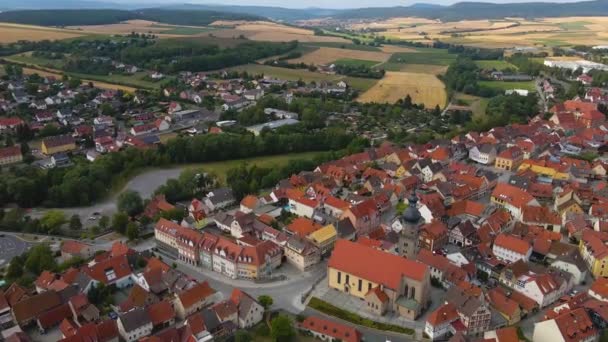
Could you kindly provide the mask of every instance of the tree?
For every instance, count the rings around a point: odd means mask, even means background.
[[[73,214],[70,219],[69,226],[71,230],[78,230],[82,229],[82,225],[83,226],[81,222],[80,217],[79,215]]]
[[[250,333],[245,330],[238,330],[235,334],[235,342],[249,342],[254,341]]]
[[[22,276],[23,274],[24,264],[24,260],[23,256],[17,256],[12,259],[5,275],[7,279],[13,280],[18,278]]]
[[[52,252],[49,246],[45,244],[40,244],[33,247],[29,252],[24,265],[27,270],[35,274],[35,275],[39,275],[42,271],[47,270],[54,270],[57,266]]]
[[[129,240],[134,240],[138,238],[139,234],[139,229],[138,225],[134,222],[129,222],[127,225],[126,230],[126,234]]]
[[[271,296],[265,295],[261,295],[258,297],[258,301],[264,308],[264,310],[268,310],[272,305],[273,303],[273,299]]]
[[[49,234],[54,232],[60,228],[64,224],[67,222],[66,217],[63,211],[59,210],[51,210],[46,212],[40,221],[41,225]]]
[[[112,219],[112,226],[113,230],[121,234],[125,234],[126,232],[127,226],[129,222],[129,215],[124,212],[119,212],[115,213]]]
[[[285,315],[281,314],[272,320],[271,325],[271,336],[273,341],[278,342],[286,342],[295,341],[296,333],[293,327],[293,325],[289,317]]]
[[[139,193],[135,191],[131,190],[127,190],[118,196],[118,201],[117,206],[119,210],[125,212],[131,216],[135,216],[143,211],[143,201]]]
[[[104,215],[100,218],[99,223],[100,228],[104,229],[104,230],[108,228],[110,223],[110,221],[109,217]]]

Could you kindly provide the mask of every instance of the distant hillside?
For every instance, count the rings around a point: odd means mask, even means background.
[[[184,10],[175,10],[152,8],[154,9],[143,9],[135,11],[131,11],[110,9],[58,9],[36,10],[23,10],[9,11],[0,13],[0,22],[6,22],[35,25],[48,26],[72,26],[112,24],[127,20],[138,19],[156,21],[169,24],[180,25],[197,25],[202,26],[207,25],[217,20],[260,20],[264,18],[247,14],[230,13],[213,11],[193,10],[188,11]]]
[[[597,0],[572,3],[541,3],[537,2],[523,3],[501,4],[474,2],[463,2],[448,6],[424,6],[420,4],[406,7],[389,7],[365,8],[341,11],[333,17],[339,18],[384,18],[410,16],[438,19],[445,21],[454,21],[468,19],[495,19],[507,17],[552,17],[575,16],[597,16],[608,15],[608,5],[605,0]]]
[[[263,17],[270,18],[275,20],[290,21],[332,16],[341,12],[341,10],[315,8],[303,9],[293,9],[277,7],[263,6],[245,6],[223,5],[182,4],[178,5],[169,5],[162,8],[173,9],[200,10],[206,10],[230,13],[248,14]]]
[[[136,13],[130,11],[106,9],[79,9],[77,10],[25,10],[9,11],[0,13],[0,22],[5,22],[45,26],[67,26],[90,25],[99,25],[115,23],[127,20],[134,19],[138,17]]]

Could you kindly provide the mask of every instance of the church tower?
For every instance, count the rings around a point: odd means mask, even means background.
[[[401,255],[409,259],[415,260],[418,253],[419,237],[419,230],[421,225],[422,219],[421,215],[417,207],[418,198],[416,196],[415,191],[413,191],[409,199],[409,205],[400,219],[403,228],[399,240],[399,251]]]

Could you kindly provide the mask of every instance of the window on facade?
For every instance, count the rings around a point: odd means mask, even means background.
[[[362,291],[362,281],[360,278],[358,281],[358,290],[359,292]]]
[[[347,274],[345,279],[345,283],[348,284],[349,284],[349,274]]]
[[[338,272],[337,279],[337,283],[340,284],[341,284],[341,272]]]

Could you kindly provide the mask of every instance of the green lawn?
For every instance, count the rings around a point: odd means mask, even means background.
[[[368,78],[352,77],[345,77],[343,80],[351,87],[358,90],[362,92],[367,90],[369,89],[376,84],[379,80],[377,79]]]
[[[324,313],[358,325],[360,325],[379,330],[388,331],[410,335],[415,335],[415,330],[401,326],[379,322],[362,317],[355,313],[339,308],[316,297],[313,297],[309,302],[308,306],[314,309]]]
[[[171,76],[166,77],[165,79],[154,82],[150,80],[144,79],[148,74],[147,72],[139,72],[132,75],[112,74],[114,75],[97,75],[85,74],[69,72],[64,72],[73,77],[116,84],[131,86],[136,88],[157,89],[161,88],[162,85],[175,78]]]
[[[333,62],[333,64],[337,64],[349,66],[359,66],[372,67],[380,63],[376,61],[364,60],[355,59],[343,58],[344,59],[339,59]]]
[[[479,81],[479,85],[495,89],[502,90],[519,89],[523,89],[528,90],[532,92],[536,90],[534,81],[516,82],[492,81]]]
[[[54,59],[40,58],[31,56],[31,54],[27,53],[21,53],[23,54],[11,55],[13,56],[4,57],[4,59],[11,62],[28,64],[32,65],[36,65],[44,67],[56,69],[60,69],[63,67],[64,63],[62,59]]]
[[[391,56],[389,62],[393,63],[412,64],[419,64],[442,65],[449,65],[457,59],[457,55],[448,53],[446,49],[420,48],[416,48],[417,52],[408,52],[396,53]]]
[[[517,69],[518,68],[514,65],[510,63],[503,60],[479,60],[475,61],[475,63],[479,68],[483,69],[492,70],[490,69],[502,70],[509,69],[509,68],[513,69]]]
[[[366,45],[360,45],[347,42],[341,43],[343,42],[311,42],[309,43],[303,43],[302,45],[312,46],[319,47],[325,47],[338,48],[354,50],[369,51],[381,51],[381,49],[377,47]]]

